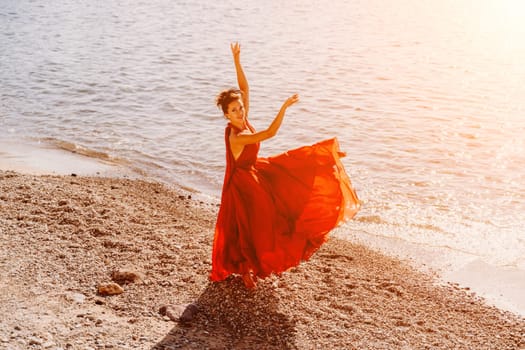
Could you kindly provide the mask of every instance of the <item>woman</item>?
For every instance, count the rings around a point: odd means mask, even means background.
[[[326,241],[329,231],[346,219],[352,218],[359,209],[360,203],[340,160],[343,153],[339,152],[337,139],[329,139],[311,146],[305,146],[270,158],[258,158],[259,143],[274,136],[280,128],[287,108],[300,101],[297,94],[290,96],[284,103],[268,128],[257,133],[248,121],[249,103],[249,88],[240,60],[240,44],[231,44],[239,88],[222,91],[217,97],[217,106],[221,107],[224,115],[229,121],[225,131],[226,157],[226,169],[213,246],[211,280],[220,282],[232,274],[241,274],[246,288],[253,288],[257,277],[264,278],[273,273],[278,274],[306,260]]]

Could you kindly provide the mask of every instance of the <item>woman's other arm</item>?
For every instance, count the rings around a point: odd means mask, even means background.
[[[260,142],[270,138],[276,135],[281,125],[286,111],[288,107],[298,102],[300,97],[296,94],[294,94],[285,101],[279,111],[270,125],[267,129],[251,134],[241,133],[237,134],[233,133],[230,134],[230,142],[234,145],[240,145],[238,146]]]

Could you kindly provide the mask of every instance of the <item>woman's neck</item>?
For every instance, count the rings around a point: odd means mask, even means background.
[[[245,123],[235,123],[229,122],[230,126],[239,131],[243,131],[247,129],[248,129],[247,124]]]

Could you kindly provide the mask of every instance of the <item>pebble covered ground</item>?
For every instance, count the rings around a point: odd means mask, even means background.
[[[332,238],[309,261],[279,276],[273,276],[259,282],[255,290],[246,290],[239,278],[233,276],[221,283],[210,283],[208,277],[217,204],[204,202],[161,184],[129,179],[69,176],[37,176],[0,170],[0,349],[325,349],[525,349],[525,322],[523,318],[488,305],[468,290],[453,284],[437,283],[434,277],[415,270],[403,262],[377,253],[363,246]]]

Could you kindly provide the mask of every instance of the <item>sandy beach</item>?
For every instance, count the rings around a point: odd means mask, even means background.
[[[0,187],[0,350],[205,349],[402,349],[494,349],[525,350],[525,157],[524,78],[525,64],[525,1],[332,1],[329,6],[322,2],[250,2],[237,6],[221,1],[60,2],[0,1]],[[353,220],[331,231],[329,240],[309,260],[282,274],[259,281],[256,290],[246,290],[238,275],[216,284],[209,281],[214,230],[228,152],[224,129],[228,120],[214,99],[221,90],[235,87],[244,89],[244,115],[259,132],[270,127],[289,96],[298,93],[301,101],[287,110],[276,137],[262,143],[258,157],[268,157],[336,137],[345,156],[342,161],[363,206]],[[240,57],[231,47],[236,41],[242,46]]]
[[[489,305],[469,290],[454,284],[437,283],[435,276],[417,271],[403,262],[380,254],[365,247],[332,237],[310,260],[279,277],[275,276],[259,282],[255,291],[246,291],[239,278],[233,277],[221,283],[209,283],[208,278],[214,223],[218,207],[161,184],[134,179],[62,175],[36,175],[0,170],[0,313],[0,348],[7,349],[327,349],[525,349],[525,319]],[[102,287],[111,282],[117,290],[115,295],[106,295]]]

